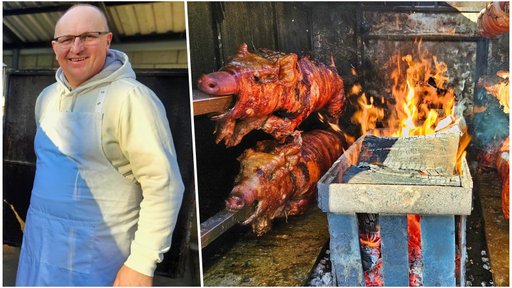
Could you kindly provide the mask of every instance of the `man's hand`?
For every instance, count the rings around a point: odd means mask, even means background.
[[[124,265],[123,265],[119,271],[113,284],[113,286],[152,286],[153,277],[140,273]]]

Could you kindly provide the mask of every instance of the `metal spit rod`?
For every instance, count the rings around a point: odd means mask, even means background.
[[[237,212],[232,212],[225,210],[219,212],[204,222],[200,224],[201,234],[201,250],[207,246],[230,228],[236,224],[246,220],[252,211],[251,207],[245,207]]]

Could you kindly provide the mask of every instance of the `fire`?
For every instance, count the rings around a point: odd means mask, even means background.
[[[376,128],[377,121],[382,121],[389,134],[384,136],[402,137],[427,135],[436,133],[457,123],[454,106],[455,98],[453,89],[448,87],[447,64],[422,49],[419,41],[417,52],[403,56],[398,54],[391,59],[396,66],[389,76],[392,80],[391,93],[395,101],[387,101],[387,111],[375,106],[373,97],[368,98],[359,85],[354,85],[350,91],[351,95],[360,95],[357,102],[357,110],[352,117],[351,122],[361,125],[361,134],[366,134],[368,130]],[[409,242],[409,286],[423,286],[422,273],[423,267],[421,250],[421,228],[419,215],[407,215]],[[374,271],[382,268],[377,265],[365,272],[366,286],[383,286],[378,272]],[[457,170],[460,174],[462,159],[465,155],[465,150],[471,138],[465,132],[460,140],[458,153]],[[369,242],[360,240],[363,248],[367,250],[380,245],[380,241]],[[365,235],[360,235],[360,239],[364,239]],[[375,131],[371,133],[378,135]]]
[[[388,120],[388,126],[394,131],[392,136],[397,137],[415,136],[426,135],[435,133],[435,129],[440,120],[453,114],[454,94],[453,89],[445,87],[448,80],[446,75],[447,69],[446,63],[439,61],[436,56],[430,57],[428,53],[421,51],[421,42],[418,46],[419,59],[415,60],[411,54],[401,57],[399,54],[394,57],[397,67],[391,74],[394,84],[392,88],[392,95],[398,104],[391,108],[391,116]]]
[[[355,84],[350,91],[351,95],[355,96],[359,95],[357,102],[358,110],[353,114],[351,118],[351,122],[355,124],[359,123],[361,127],[361,134],[365,135],[367,131],[375,129],[378,121],[384,119],[384,109],[379,107],[374,106],[374,98],[370,96],[370,105],[368,102],[366,94],[364,93],[360,84]]]

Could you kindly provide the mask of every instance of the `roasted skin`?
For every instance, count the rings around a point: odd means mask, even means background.
[[[501,147],[500,152],[497,158],[496,165],[498,173],[502,181],[502,211],[505,219],[509,220],[509,192],[510,194],[509,185],[509,155],[510,151],[509,146],[509,138],[508,136]]]
[[[265,49],[261,49],[254,53],[249,52],[246,44],[241,44],[238,53],[231,57],[228,63],[217,72],[204,75],[198,80],[198,88],[205,93],[212,95],[233,95],[234,104],[232,108],[213,118],[217,121],[216,134],[216,143],[224,142],[227,147],[236,146],[244,136],[253,130],[260,129],[283,142],[287,136],[293,134],[296,127],[313,112],[318,111],[324,115],[330,123],[337,123],[345,101],[343,81],[337,72],[332,59],[329,67],[323,64],[315,64],[306,57],[299,60],[297,54],[286,54]]]
[[[236,211],[246,206],[256,205],[256,210],[243,224],[252,224],[253,231],[260,237],[270,229],[272,219],[277,217],[302,214],[316,197],[316,185],[321,176],[330,168],[332,164],[342,153],[345,143],[337,134],[322,130],[315,130],[302,134],[302,144],[299,137],[293,143],[281,144],[274,140],[259,141],[254,149],[247,149],[238,159],[241,165],[241,169],[235,180],[235,185],[225,203],[228,210]]]

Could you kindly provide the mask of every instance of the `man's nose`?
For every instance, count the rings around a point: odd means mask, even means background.
[[[84,46],[82,41],[80,37],[75,37],[72,44],[70,49],[72,53],[78,52],[82,50]]]

